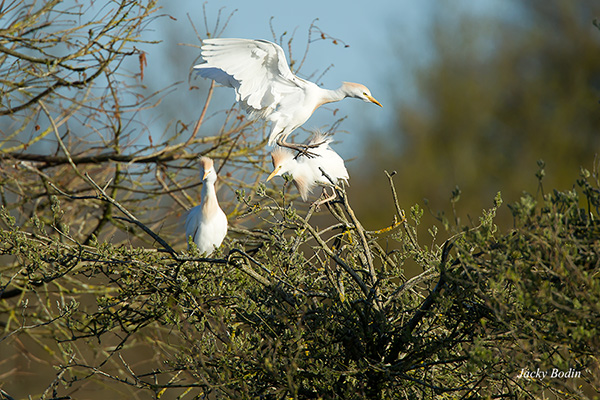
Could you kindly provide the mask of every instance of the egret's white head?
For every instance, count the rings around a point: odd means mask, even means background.
[[[215,182],[217,178],[216,172],[214,168],[214,163],[212,159],[208,157],[202,156],[204,157],[200,157],[200,174],[203,182]]]
[[[267,182],[275,176],[280,176],[286,174],[290,175],[303,200],[306,201],[308,197],[308,193],[312,191],[312,188],[315,184],[314,170],[305,162],[299,162],[295,157],[294,153],[285,148],[276,148],[271,154],[274,169],[267,179]]]
[[[343,82],[342,87],[349,98],[350,97],[357,98],[367,102],[373,103],[381,107],[383,106],[371,95],[370,90],[365,86],[361,84],[349,82]]]
[[[284,148],[276,148],[271,154],[272,161],[274,169],[267,179],[268,182],[271,179],[276,176],[280,176],[284,174],[289,172],[294,160],[294,154],[290,151]]]

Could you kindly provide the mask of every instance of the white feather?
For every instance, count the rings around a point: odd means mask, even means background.
[[[192,237],[192,240],[196,245],[201,254],[210,255],[214,250],[220,246],[227,233],[227,217],[219,205],[215,189],[215,184],[217,177],[212,160],[206,157],[202,157],[200,161],[201,167],[201,177],[203,177],[203,186],[201,192],[201,204],[192,208],[187,214],[185,224],[186,238]]]
[[[273,161],[274,170],[269,179],[273,177],[285,174],[289,174],[292,178],[303,200],[306,201],[308,196],[317,185],[326,187],[332,186],[332,182],[336,185],[342,182],[347,183],[349,176],[343,160],[330,146],[332,139],[320,133],[316,133],[313,137],[309,144],[319,145],[310,149],[316,156],[311,158],[301,155],[295,158],[293,153],[287,149],[282,148],[278,148],[271,153]],[[323,175],[323,171],[330,177],[332,181]]]
[[[283,49],[277,44],[264,40],[213,38],[204,40],[201,52],[204,63],[194,66],[199,75],[234,89],[236,94],[236,100],[242,104],[252,119],[261,118],[273,122],[272,130],[269,139],[269,145],[273,145],[278,140],[284,141],[290,133],[308,120],[316,108],[326,103],[341,100],[346,97],[354,97],[380,105],[370,94],[369,90],[363,85],[344,82],[338,90],[329,90],[321,88],[315,84],[295,76],[289,68]]]

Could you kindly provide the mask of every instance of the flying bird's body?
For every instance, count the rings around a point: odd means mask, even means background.
[[[192,237],[192,240],[196,245],[201,254],[210,255],[214,250],[220,246],[227,233],[227,219],[225,214],[218,204],[215,188],[215,184],[217,177],[214,167],[213,161],[207,157],[200,158],[201,170],[201,175],[203,178],[203,184],[201,192],[201,204],[191,209],[187,215],[185,224],[186,238]]]
[[[264,40],[214,38],[204,40],[201,54],[205,62],[193,67],[201,77],[212,79],[225,86],[232,87],[236,94],[236,100],[244,106],[251,119],[264,119],[272,122],[272,128],[269,138],[269,145],[277,144],[298,150],[306,150],[306,145],[296,145],[284,142],[289,134],[306,122],[317,108],[324,104],[341,100],[347,97],[357,98],[382,106],[379,102],[372,97],[369,90],[362,84],[344,82],[341,87],[335,90],[324,89],[311,82],[295,76],[289,67],[283,49],[277,44]]]
[[[349,176],[343,160],[330,146],[332,139],[316,133],[309,143],[312,153],[317,157],[309,158],[301,155],[297,157],[290,151],[284,148],[278,148],[271,153],[274,169],[266,181],[271,180],[274,176],[278,176],[289,173],[304,202],[308,199],[308,194],[311,193],[315,186],[330,187],[338,184],[341,182],[347,183]],[[323,172],[328,175],[326,177]]]

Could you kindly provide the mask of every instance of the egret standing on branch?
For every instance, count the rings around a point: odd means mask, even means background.
[[[292,152],[284,148],[277,148],[271,153],[274,169],[267,179],[267,182],[275,176],[280,176],[284,174],[290,175],[303,200],[306,201],[308,197],[308,193],[317,185],[323,186],[325,195],[325,187],[331,187],[341,182],[347,183],[349,176],[342,159],[329,145],[333,140],[324,135],[317,133],[308,144],[317,157],[311,158],[300,156],[296,157]],[[333,195],[315,203],[320,204],[330,201],[335,197],[335,191]],[[331,180],[331,182],[323,173],[324,171]]]
[[[215,184],[217,177],[213,160],[207,157],[200,157],[201,174],[203,185],[201,191],[201,204],[191,209],[186,217],[185,228],[187,241],[191,237],[201,254],[210,255],[214,250],[220,246],[227,233],[227,219],[225,214],[218,204],[215,188]]]
[[[309,148],[316,147],[318,143],[310,145],[300,145],[285,142],[289,134],[306,122],[317,108],[324,104],[339,101],[347,97],[356,98],[382,106],[365,86],[357,83],[344,82],[341,87],[335,90],[324,89],[311,82],[300,78],[294,75],[287,63],[284,51],[279,45],[265,40],[215,38],[204,40],[201,49],[201,55],[205,62],[194,67],[200,76],[214,80],[222,85],[234,88],[236,95],[236,100],[244,106],[251,119],[261,118],[272,122],[272,130],[269,137],[269,145],[276,143],[281,146],[304,152]]]

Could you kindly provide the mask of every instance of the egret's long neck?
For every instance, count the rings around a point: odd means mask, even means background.
[[[348,97],[348,93],[344,85],[343,85],[337,89],[333,90],[327,90],[327,94],[326,98],[329,99],[325,102],[336,102]]]
[[[321,88],[315,85],[319,90],[319,95],[316,100],[317,100],[314,108],[311,113],[315,111],[319,107],[327,103],[336,102],[341,100],[348,96],[345,90],[344,86],[334,90],[327,89]]]
[[[208,179],[204,181],[201,191],[201,201],[202,207],[205,213],[214,211],[218,206],[218,202],[217,200],[214,181]]]

